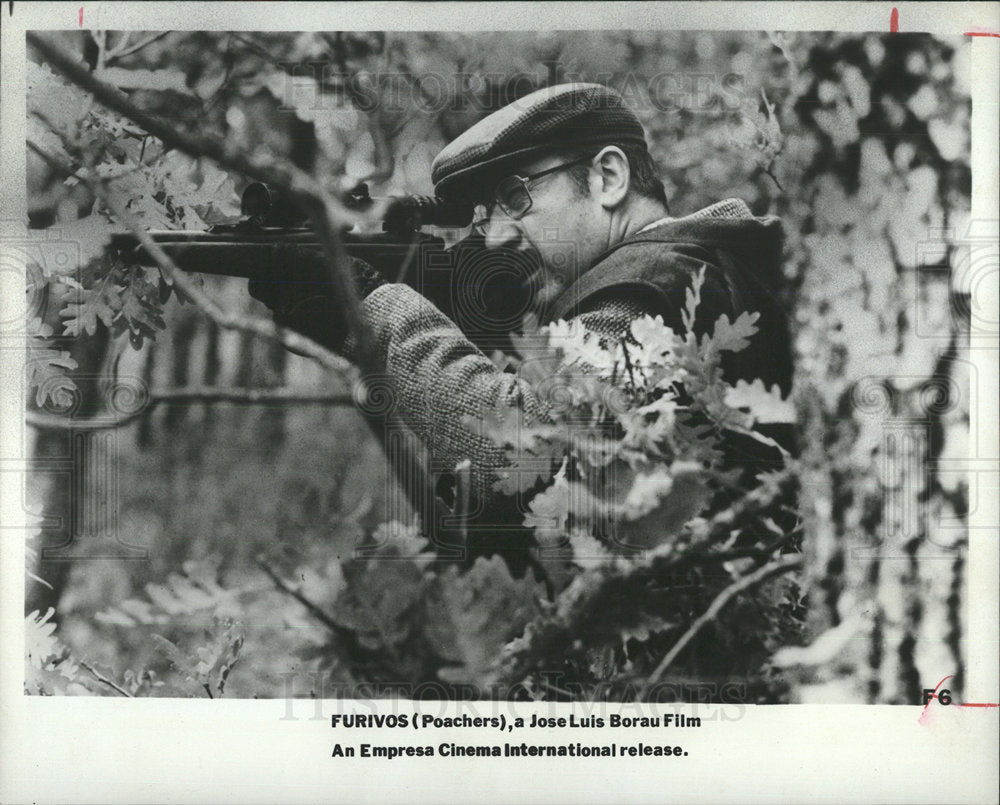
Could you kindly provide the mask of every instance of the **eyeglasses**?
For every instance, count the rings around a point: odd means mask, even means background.
[[[529,211],[533,203],[527,184],[543,177],[590,161],[592,157],[588,156],[552,167],[526,176],[512,175],[501,180],[494,189],[492,201],[486,205],[478,205],[477,210],[481,215],[471,224],[475,230],[482,233],[489,221],[494,206],[498,207],[513,220],[518,220]]]

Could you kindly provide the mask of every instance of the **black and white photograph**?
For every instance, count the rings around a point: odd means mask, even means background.
[[[268,699],[272,720],[311,719],[324,730],[315,760],[331,774],[357,750],[353,726],[376,728],[374,770],[393,757],[524,756],[558,743],[573,757],[627,752],[625,726],[649,728],[636,752],[661,775],[683,765],[704,722],[765,712],[793,720],[814,705],[894,705],[912,731],[996,729],[997,275],[996,138],[975,158],[975,69],[996,76],[998,4],[977,4],[981,29],[908,27],[910,5],[872,9],[870,30],[743,24],[740,4],[705,4],[733,19],[712,25],[664,15],[590,26],[571,19],[576,4],[544,4],[546,24],[523,29],[531,6],[495,4],[494,27],[432,2],[418,19],[325,26],[322,11],[296,22],[297,4],[265,4],[281,23],[249,27],[232,8],[199,30],[177,14],[172,24],[62,4],[58,25],[19,24],[20,106],[4,101],[4,138],[22,162],[4,175],[4,233],[4,540],[23,552],[13,629],[24,628],[22,701],[103,699],[126,719],[153,698],[210,711]],[[913,788],[930,801],[995,801],[996,768],[960,789]],[[970,767],[988,769],[996,735]],[[427,736],[437,727],[496,728]],[[741,801],[778,801],[759,791]]]

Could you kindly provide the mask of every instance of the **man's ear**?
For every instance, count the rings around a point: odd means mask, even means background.
[[[615,208],[622,204],[628,193],[630,182],[630,168],[627,157],[618,146],[607,146],[596,155],[593,162],[598,172],[600,183],[598,190],[598,196],[602,206],[608,209]]]

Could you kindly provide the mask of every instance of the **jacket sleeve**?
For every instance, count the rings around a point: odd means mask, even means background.
[[[546,408],[525,381],[514,374],[502,371],[469,341],[452,321],[414,290],[403,284],[388,284],[377,289],[364,300],[362,308],[396,396],[394,402],[399,415],[430,449],[435,474],[452,471],[462,459],[471,461],[473,490],[485,506],[497,495],[493,489],[497,471],[508,463],[503,450],[468,423],[483,422],[484,415],[502,405],[521,407],[527,423],[545,420]],[[631,320],[645,312],[638,300],[609,301],[576,317],[584,327],[606,336],[624,332]]]

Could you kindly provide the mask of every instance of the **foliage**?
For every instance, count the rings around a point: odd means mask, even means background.
[[[721,354],[744,349],[755,330],[753,316],[720,317],[710,335],[693,335],[703,273],[688,294],[686,336],[675,334],[658,317],[636,320],[630,339],[615,343],[565,322],[556,322],[534,338],[519,338],[525,377],[536,380],[536,393],[548,393],[553,416],[545,423],[526,423],[516,408],[500,408],[487,424],[487,433],[505,449],[510,463],[497,482],[498,489],[514,496],[533,489],[523,523],[533,529],[551,597],[530,576],[515,581],[502,559],[478,559],[469,570],[437,569],[410,534],[403,543],[379,540],[382,553],[343,565],[339,592],[325,609],[335,639],[317,651],[327,664],[340,663],[356,678],[397,684],[439,679],[470,684],[499,696],[562,697],[568,688],[580,696],[633,696],[660,657],[717,594],[789,545],[790,535],[747,538],[746,528],[775,502],[781,484],[775,477],[734,493],[735,475],[723,467],[721,445],[729,433],[753,434],[754,421],[789,421],[788,405],[778,394],[744,384],[734,388],[721,379]],[[683,660],[706,679],[753,673],[767,653],[794,636],[799,608],[791,587],[744,599],[713,626],[713,635]],[[711,497],[725,487],[741,511],[713,509]],[[739,543],[738,562],[729,550]]]
[[[907,701],[930,641],[920,639],[931,624],[948,623],[946,665],[961,669],[963,579],[961,527],[969,504],[964,474],[940,469],[914,480],[887,458],[886,433],[906,421],[927,438],[913,460],[946,467],[965,454],[968,382],[959,333],[968,317],[969,252],[955,246],[968,228],[968,43],[915,34],[573,32],[275,33],[173,32],[121,56],[143,33],[71,32],[53,34],[144,107],[243,150],[291,161],[340,188],[368,178],[375,193],[429,192],[429,163],[438,148],[488,112],[536,87],[562,80],[599,80],[620,88],[642,119],[676,215],[732,195],[786,219],[788,302],[796,332],[798,398],[807,451],[795,472],[810,491],[805,508],[813,633],[839,628],[860,650],[817,675],[794,651],[779,656],[801,699],[840,676],[854,700]],[[771,515],[788,482],[768,476],[749,495],[725,469],[720,432],[789,420],[792,405],[758,384],[720,384],[713,354],[646,320],[626,344],[609,344],[556,328],[557,339],[523,347],[520,372],[560,409],[552,423],[524,423],[507,411],[496,418],[501,441],[519,433],[524,448],[500,481],[504,491],[531,497],[527,524],[544,545],[545,596],[531,580],[514,579],[495,559],[463,570],[431,564],[411,526],[386,525],[372,541],[396,546],[396,557],[343,559],[380,519],[357,499],[380,485],[381,457],[355,447],[357,419],[327,412],[168,410],[148,422],[119,457],[129,531],[149,533],[150,562],[97,564],[73,576],[58,610],[64,645],[99,647],[125,688],[158,695],[204,695],[197,664],[223,656],[227,618],[244,623],[243,657],[225,683],[226,695],[274,695],[303,645],[314,651],[310,662],[346,679],[475,679],[520,686],[517,695],[553,696],[577,683],[588,693],[614,678],[617,696],[653,669],[715,592],[744,574],[787,529]],[[103,255],[115,221],[81,182],[29,151],[31,341],[28,378],[37,406],[75,412],[89,375],[124,366],[166,385],[213,374],[217,355],[234,367],[225,383],[274,385],[316,378],[302,364],[244,344],[239,353],[167,300],[173,291],[154,271],[125,269]],[[147,227],[196,228],[232,217],[243,178],[181,156],[33,62],[29,67],[29,140],[85,177],[99,176]],[[707,676],[734,671],[696,666],[712,652],[758,660],[794,626],[799,593],[776,583],[729,603],[721,625],[701,631],[716,647],[691,646],[671,670]],[[880,564],[877,550],[894,522],[885,505],[927,514],[891,551],[910,561]],[[94,365],[81,352],[110,328],[142,348]],[[268,545],[268,558],[288,588],[317,604],[333,626],[261,575],[253,560]],[[753,321],[719,322],[710,347],[737,346]],[[185,562],[223,552],[206,588]],[[174,669],[151,637],[154,630],[178,647],[189,670]],[[220,282],[211,289],[234,310],[243,305],[244,289]],[[356,475],[354,501],[331,476],[344,464]],[[504,600],[515,614],[512,631],[493,627]],[[593,645],[575,645],[578,623],[593,625]],[[678,398],[667,378],[680,373],[690,400]],[[874,379],[885,400],[871,405],[865,384]],[[938,545],[954,562],[921,562]],[[92,629],[94,610],[122,616]],[[601,437],[590,443],[577,435],[583,420]],[[877,553],[872,562],[852,561],[859,548]],[[436,619],[414,624],[407,605]],[[163,320],[171,336],[150,344]],[[31,626],[51,633],[52,616]]]
[[[51,607],[43,616],[35,610],[25,618],[25,691],[31,693],[90,693],[89,689],[77,682],[80,672],[78,664],[74,662],[68,651],[54,635],[57,625],[51,619],[55,611]]]
[[[27,381],[30,388],[35,388],[35,402],[39,407],[48,404],[58,409],[64,409],[69,407],[76,387],[72,380],[65,374],[65,370],[77,369],[77,362],[66,352],[38,345],[34,340],[29,344],[26,362]]]
[[[702,468],[714,471],[713,483],[725,483],[720,445],[727,431],[764,439],[751,428],[756,418],[773,419],[782,401],[777,393],[735,399],[747,412],[726,403],[739,392],[722,380],[721,353],[744,349],[755,332],[756,314],[743,314],[734,322],[720,315],[711,334],[696,338],[693,329],[704,270],[689,288],[684,318],[688,334],[680,336],[665,326],[661,317],[634,320],[629,338],[610,344],[598,334],[562,321],[548,327],[548,352],[540,352],[530,338],[517,339],[519,349],[532,355],[529,372],[536,377],[538,394],[552,404],[555,421],[533,426],[524,423],[513,408],[498,412],[499,421],[491,436],[506,449],[511,468],[503,470],[496,487],[509,494],[526,490],[541,480],[552,482],[532,499],[525,524],[533,527],[542,549],[557,545],[568,533],[587,540],[600,539],[611,552],[626,555],[633,549],[652,547],[675,536],[675,531],[704,508],[711,492]],[[615,536],[603,532],[611,525]]]
[[[295,586],[270,569],[267,573],[289,599],[305,605],[317,629],[305,654],[319,669],[352,681],[410,685],[433,680],[465,684],[499,695],[551,696],[551,674],[584,695],[626,696],[623,686],[651,672],[658,655],[684,632],[715,595],[776,555],[788,540],[739,540],[740,532],[773,502],[777,481],[739,492],[742,513],[712,511],[711,497],[721,486],[732,492],[734,474],[723,469],[721,446],[728,433],[753,434],[754,420],[786,419],[788,403],[760,388],[730,386],[721,379],[721,355],[743,349],[755,331],[754,316],[720,317],[710,335],[694,336],[703,271],[688,295],[685,336],[674,333],[658,317],[636,320],[630,339],[615,343],[557,321],[532,342],[536,360],[555,369],[539,377],[539,383],[556,384],[563,404],[544,425],[524,425],[513,408],[500,411],[493,437],[508,449],[511,467],[498,486],[520,492],[510,481],[525,458],[518,446],[526,444],[532,461],[544,456],[552,470],[528,469],[534,484],[540,477],[545,485],[532,497],[523,523],[534,530],[547,584],[530,577],[514,578],[502,558],[479,558],[468,570],[435,561],[418,529],[391,522],[375,530],[365,556],[329,564],[318,576],[314,567],[297,567],[292,575],[310,583]],[[227,589],[217,581],[217,568],[187,562],[184,574],[170,574],[164,584],[146,584],[146,599],[126,599],[98,617],[101,622],[117,627],[183,625],[187,632],[210,616],[213,624],[193,652],[156,633],[150,637],[183,680],[219,697],[243,646],[243,628],[228,618],[248,614],[260,588]],[[795,606],[784,589],[761,599],[750,597],[713,625],[713,640],[696,664],[701,674],[751,673],[771,649],[787,641],[795,630]],[[580,613],[586,613],[587,629],[578,628]]]
[[[77,189],[83,176],[105,182],[110,192],[125,198],[129,211],[145,228],[201,228],[239,214],[233,178],[216,167],[162,148],[161,143],[126,120],[104,109],[42,65],[28,61],[28,140],[33,158],[62,166],[64,187]],[[63,337],[93,336],[102,325],[115,336],[126,335],[136,351],[164,327],[162,306],[172,295],[172,287],[157,269],[122,264],[107,249],[113,231],[124,225],[96,203],[80,219],[60,223],[48,231],[31,230],[28,271],[29,309],[40,311],[30,330],[28,384],[36,390],[36,403],[59,409],[78,390],[66,370],[76,369],[75,361],[64,352],[45,346],[57,327]],[[159,88],[137,72],[124,86],[147,89]]]
[[[162,647],[171,664],[179,671],[185,680],[194,682],[207,692],[209,698],[222,697],[228,677],[237,661],[243,644],[244,638],[240,628],[233,624],[226,623],[220,632],[213,635],[209,644],[198,648],[193,656],[181,650],[176,644],[159,635],[153,636],[157,644]]]

